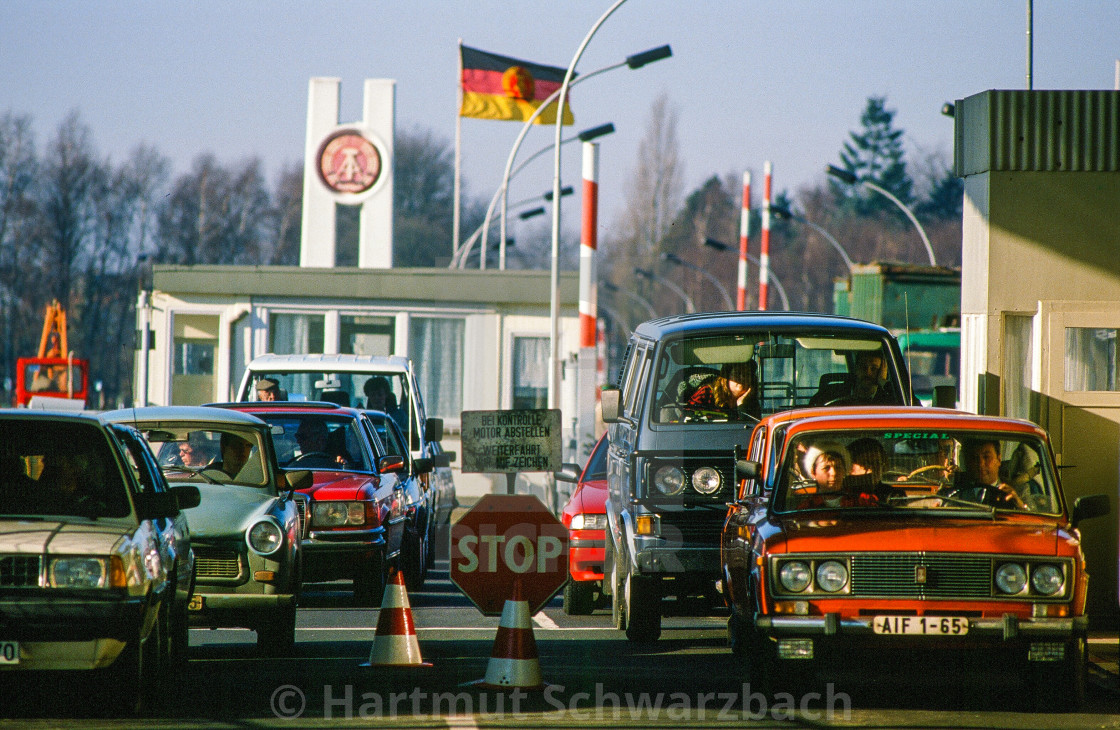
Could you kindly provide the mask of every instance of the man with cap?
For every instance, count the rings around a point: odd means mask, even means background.
[[[256,390],[259,401],[273,401],[282,400],[280,393],[278,381],[268,378],[261,378],[256,381]]]

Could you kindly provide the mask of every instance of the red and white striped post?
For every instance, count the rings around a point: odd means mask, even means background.
[[[576,438],[577,448],[577,461],[583,463],[593,442],[597,386],[598,354],[596,345],[597,327],[597,278],[596,265],[599,153],[598,144],[593,142],[583,142],[582,187],[582,215],[580,257],[579,300],[580,339],[578,394],[579,414]]]
[[[751,174],[748,170],[743,176],[743,191],[740,233],[740,246],[738,268],[738,281],[736,305],[738,310],[743,312],[746,308],[748,268],[747,260],[750,224],[750,190]]]
[[[770,161],[765,161],[764,166],[764,191],[762,215],[762,228],[760,253],[759,294],[758,310],[767,310],[769,268],[770,218],[771,192],[772,166]]]

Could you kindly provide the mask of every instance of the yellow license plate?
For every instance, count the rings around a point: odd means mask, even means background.
[[[19,647],[19,643],[15,641],[0,641],[0,664],[18,664],[20,660]]]
[[[920,616],[875,616],[872,621],[873,633],[884,635],[927,635],[958,636],[968,634],[969,620],[964,617]]]
[[[204,605],[203,596],[192,596],[188,604],[188,611],[201,611]]]

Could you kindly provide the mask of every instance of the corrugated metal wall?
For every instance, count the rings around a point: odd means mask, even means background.
[[[955,106],[955,170],[959,177],[994,171],[1120,172],[1120,91],[1075,90],[1071,91],[1025,91],[989,90],[958,101]]]

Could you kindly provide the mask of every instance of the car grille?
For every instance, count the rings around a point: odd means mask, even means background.
[[[703,543],[713,547],[718,547],[725,514],[708,509],[696,508],[698,509],[666,511],[660,513],[661,537],[671,541],[680,540],[681,544],[690,544]]]
[[[210,578],[236,578],[240,572],[240,562],[238,553],[226,550],[196,549],[195,563],[196,577],[201,579]]]
[[[0,586],[7,587],[33,587],[39,585],[40,567],[40,556],[33,556],[17,555],[0,557]]]
[[[890,553],[852,554],[850,581],[852,596],[879,596],[917,598],[982,598],[992,596],[992,562],[990,557],[964,554]],[[919,565],[924,567],[925,583],[919,584],[916,580]]]
[[[297,507],[299,526],[299,531],[302,539],[306,539],[309,531],[309,526],[307,516],[307,498],[298,496],[294,500]]]

